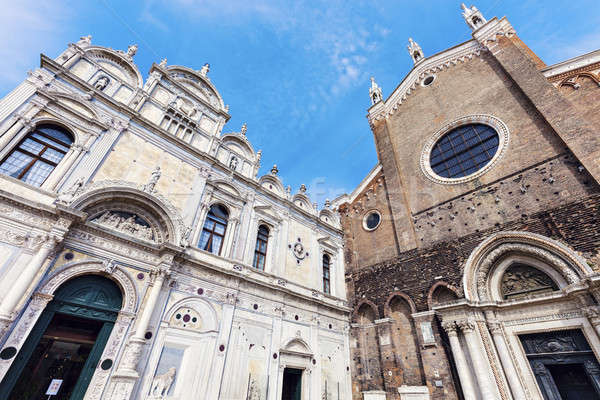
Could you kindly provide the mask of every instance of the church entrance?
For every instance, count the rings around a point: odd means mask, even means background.
[[[600,367],[586,339],[580,330],[567,330],[523,335],[519,336],[524,348],[542,394],[545,400],[600,399]]]
[[[42,313],[0,385],[0,398],[11,400],[31,400],[46,399],[44,395],[52,379],[61,379],[60,389],[53,400],[81,400],[91,380],[122,304],[122,294],[118,287],[109,279],[90,275],[68,281],[56,291],[54,298]]]
[[[284,368],[283,379],[282,400],[301,400],[302,373],[302,369]]]

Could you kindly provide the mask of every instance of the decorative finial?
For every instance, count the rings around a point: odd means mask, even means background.
[[[331,201],[328,199],[326,199],[324,204],[325,206],[325,208],[329,209],[331,206]]]
[[[260,163],[262,156],[262,150],[258,150],[257,153],[257,162]]]
[[[305,184],[301,184],[300,187],[300,189],[299,189],[301,193],[306,193],[307,188],[306,188]]]
[[[463,11],[462,14],[468,26],[473,30],[477,29],[484,25],[487,21],[483,16],[481,12],[474,5],[469,8],[462,2],[461,7]]]
[[[369,90],[369,94],[371,99],[372,105],[376,104],[381,101],[382,101],[383,98],[381,89],[375,81],[374,77],[371,77],[371,86]]]
[[[409,54],[410,54],[415,64],[416,64],[423,59],[424,59],[424,54],[420,46],[411,38],[409,38],[409,45],[407,46]]]
[[[225,107],[225,112],[227,112],[228,114],[229,110],[229,104],[226,104]]]
[[[290,185],[289,184],[286,188],[286,192],[288,197],[292,196],[291,195],[291,191],[292,189]]]
[[[80,46],[90,46],[91,44],[92,35],[86,35],[88,36],[84,36],[80,37],[80,40],[76,43]]]
[[[277,175],[277,174],[279,171],[276,164],[274,164],[270,171],[272,175]]]
[[[126,51],[126,56],[130,58],[133,58],[137,52],[138,48],[138,46],[137,44],[133,44],[133,45],[128,46],[127,53]]]
[[[244,124],[242,125],[240,133],[245,136],[247,131],[247,125],[246,123],[242,123]]]
[[[210,71],[210,67],[209,63],[205,63],[202,67],[199,72],[201,76],[206,77],[207,77],[208,72]]]
[[[165,58],[161,60],[159,64],[160,66],[164,68],[165,67],[167,66],[167,58]]]

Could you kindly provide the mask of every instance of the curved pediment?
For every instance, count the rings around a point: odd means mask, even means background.
[[[168,75],[171,79],[179,83],[198,98],[203,100],[218,110],[224,110],[225,108],[222,98],[210,80],[198,72],[186,67],[180,66],[167,66]]]
[[[316,211],[315,210],[312,204],[310,199],[306,194],[302,193],[298,193],[294,195],[292,199],[293,203],[299,207],[312,213]]]
[[[227,147],[231,150],[243,156],[252,161],[255,159],[255,154],[253,148],[247,139],[243,136],[236,134],[232,133],[228,133],[222,136],[222,141],[223,145]]]
[[[259,184],[264,188],[273,192],[282,197],[285,197],[285,189],[279,177],[275,175],[271,174],[263,175],[259,180]]]
[[[67,107],[79,112],[83,115],[88,118],[92,118],[97,119],[98,116],[95,110],[87,105],[79,99],[74,96],[56,92],[52,92],[48,94],[51,94],[57,98],[57,103],[63,104]]]
[[[99,65],[108,73],[121,80],[133,87],[142,88],[143,84],[143,79],[136,65],[124,54],[108,48],[96,46],[97,47],[90,47],[85,51],[86,57],[92,60]]]

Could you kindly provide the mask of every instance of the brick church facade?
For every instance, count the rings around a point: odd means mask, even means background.
[[[370,92],[372,103],[367,116],[374,138],[379,162],[354,192],[336,199],[345,238],[345,278],[352,309],[350,342],[353,399],[561,399],[578,392],[581,399],[600,397],[600,311],[599,221],[600,203],[600,112],[600,50],[548,66],[524,44],[506,18],[486,20],[477,8],[463,6],[463,17],[472,31],[472,39],[429,57],[411,38],[408,47],[415,66],[386,99],[373,79]]]

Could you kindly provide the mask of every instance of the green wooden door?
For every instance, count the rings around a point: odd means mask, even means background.
[[[94,275],[87,275],[68,281],[57,290],[54,298],[40,316],[0,385],[0,399],[29,400],[37,397],[50,377],[28,375],[37,372],[43,374],[44,369],[40,367],[43,363],[44,351],[48,349],[40,342],[46,334],[51,336],[56,333],[47,331],[58,325],[55,321],[71,322],[75,332],[79,326],[89,325],[95,340],[88,353],[81,358],[82,369],[70,372],[72,379],[64,383],[57,397],[67,399],[60,394],[63,389],[69,393],[68,400],[81,400],[91,380],[122,304],[122,296],[118,287],[109,279]],[[38,386],[27,383],[34,380]],[[65,343],[74,339],[66,338]],[[55,367],[53,372],[61,371]],[[51,342],[52,339],[43,339]],[[25,369],[29,365],[30,370]],[[36,368],[30,367],[36,364]],[[62,377],[54,375],[52,377]]]
[[[299,369],[285,368],[283,377],[282,400],[301,400],[302,374],[303,371]]]

